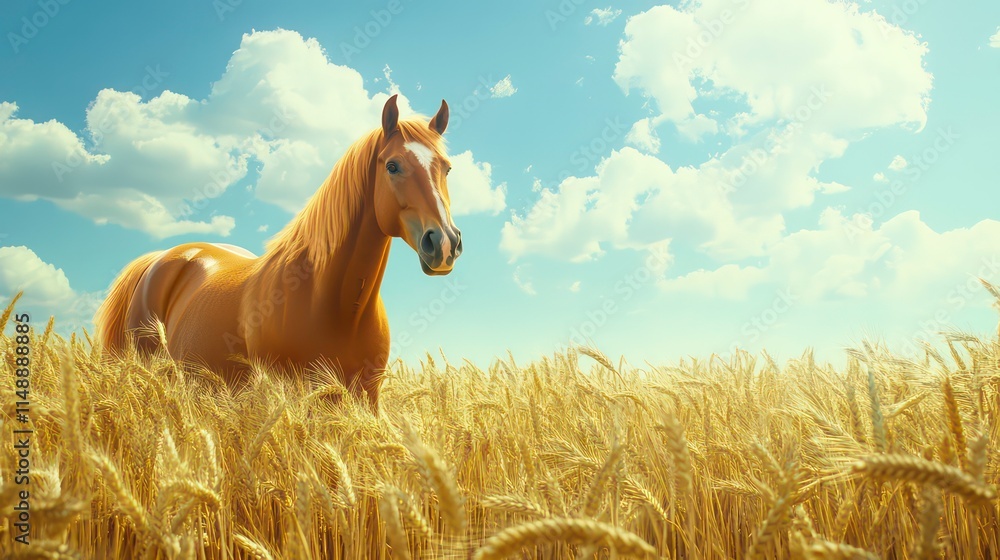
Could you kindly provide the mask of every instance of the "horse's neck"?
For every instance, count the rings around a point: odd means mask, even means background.
[[[251,317],[253,312],[263,309],[272,325],[277,329],[287,328],[280,321],[300,322],[310,318],[313,325],[323,324],[342,332],[356,328],[365,316],[381,311],[378,304],[379,290],[387,262],[391,239],[382,232],[369,205],[363,203],[362,210],[353,220],[347,234],[331,255],[319,263],[312,262],[304,249],[291,256],[280,252],[268,253],[261,257],[251,280],[250,298],[244,302],[246,316]]]
[[[387,263],[391,239],[381,231],[370,208],[362,212],[341,244],[325,264],[314,271],[313,283],[310,296],[314,305],[333,314],[332,318],[342,324],[349,319],[355,326],[365,314],[378,312],[379,290]]]

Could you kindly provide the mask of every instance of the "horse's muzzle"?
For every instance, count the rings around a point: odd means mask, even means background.
[[[429,275],[442,275],[447,274],[451,271],[455,261],[462,254],[462,239],[460,230],[456,228],[444,226],[446,227],[431,227],[426,229],[421,236],[418,245],[418,254],[424,272]]]

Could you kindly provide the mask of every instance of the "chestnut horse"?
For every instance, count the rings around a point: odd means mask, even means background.
[[[162,322],[168,355],[179,361],[203,365],[220,374],[230,384],[242,378],[246,361],[254,358],[275,365],[302,368],[322,363],[333,366],[350,392],[377,409],[379,391],[389,352],[390,341],[388,320],[379,292],[393,237],[402,237],[417,254],[424,274],[448,275],[462,250],[461,233],[451,220],[447,176],[450,166],[442,139],[450,115],[445,101],[432,119],[400,121],[395,94],[383,107],[382,125],[353,144],[306,206],[268,244],[262,257],[230,245],[192,242],[137,258],[123,269],[94,318],[98,338],[111,353],[120,354],[131,344],[144,353],[155,351],[162,343],[154,322]]]

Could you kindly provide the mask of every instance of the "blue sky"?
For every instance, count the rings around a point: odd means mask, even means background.
[[[27,289],[24,308],[55,316],[65,330],[85,326],[118,269],[140,254],[194,240],[234,243],[257,253],[307,199],[352,140],[378,125],[379,111],[389,93],[400,93],[403,109],[432,115],[442,97],[452,105],[448,152],[457,163],[449,184],[466,251],[450,277],[426,277],[406,244],[395,243],[383,290],[398,355],[410,361],[440,347],[452,358],[485,362],[508,351],[525,361],[584,340],[633,363],[670,361],[743,347],[789,358],[812,346],[823,360],[841,361],[844,349],[866,337],[912,353],[912,340],[953,328],[991,334],[998,319],[976,277],[1000,283],[1000,226],[995,156],[1000,125],[1000,5],[980,0],[956,7],[932,0],[851,4],[821,0],[710,0],[677,4],[562,2],[459,3],[367,2],[334,7],[320,2],[197,1],[150,5],[44,0],[0,7],[0,296]]]

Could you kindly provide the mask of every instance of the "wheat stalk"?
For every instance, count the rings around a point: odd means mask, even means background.
[[[0,315],[0,336],[2,336],[6,328],[7,323],[18,301],[23,295],[23,291],[20,291],[15,294],[4,310],[2,315]]]
[[[242,534],[235,534],[233,537],[234,541],[239,547],[245,551],[255,560],[275,560],[270,551],[262,543]]]
[[[548,517],[549,513],[548,509],[525,498],[510,496],[488,496],[482,499],[482,505],[487,508],[533,517]]]
[[[384,486],[379,493],[378,508],[385,527],[386,540],[393,550],[393,558],[399,558],[403,560],[409,560],[410,554],[405,533],[402,526],[398,505],[398,490],[390,486]]]
[[[148,522],[146,512],[129,490],[125,487],[118,470],[106,456],[94,452],[87,455],[103,476],[103,480],[110,493],[116,497],[120,508],[133,523],[140,533],[145,533],[148,527]]]
[[[788,519],[795,496],[796,489],[795,484],[796,480],[794,463],[780,471],[780,481],[776,497],[763,522],[754,536],[746,555],[747,560],[752,560],[763,557],[768,546],[775,538],[778,530]]]
[[[570,544],[597,544],[607,546],[619,555],[641,557],[655,554],[655,549],[635,534],[605,523],[587,519],[573,518],[549,518],[507,528],[489,538],[480,549],[475,552],[474,560],[498,560],[517,553],[523,547],[549,542],[564,542]]]
[[[622,454],[623,448],[619,445],[615,445],[612,449],[600,470],[597,472],[591,485],[584,497],[580,515],[584,517],[593,517],[597,512],[600,506],[601,501],[605,496],[604,488],[608,480],[617,466]]]
[[[811,544],[806,547],[804,557],[808,560],[878,560],[878,556],[866,550],[858,548],[842,543],[838,543],[822,540],[820,540]]]
[[[409,428],[405,444],[410,452],[426,485],[438,497],[440,514],[450,528],[457,534],[464,534],[467,524],[464,505],[465,499],[459,491],[447,465],[434,450],[421,442],[415,431]]]
[[[948,426],[954,440],[956,451],[961,467],[966,470],[968,469],[968,448],[958,403],[950,377],[947,377],[942,383],[942,388],[944,395],[945,411],[948,422]]]
[[[876,478],[897,479],[922,484],[931,484],[962,497],[970,503],[985,504],[996,500],[996,491],[991,487],[979,484],[974,478],[959,469],[946,465],[911,456],[899,454],[887,454],[883,456],[870,456],[859,461],[852,467],[855,472],[867,474]]]
[[[940,490],[932,485],[925,485],[921,490],[921,507],[919,516],[920,522],[920,529],[919,538],[915,544],[914,557],[920,559],[931,559],[937,557],[937,538],[942,510]]]

